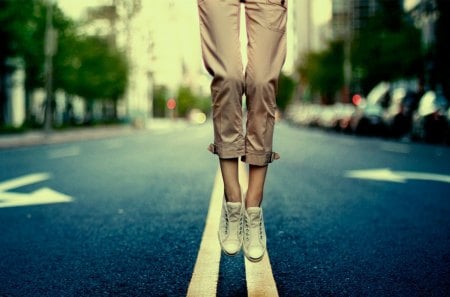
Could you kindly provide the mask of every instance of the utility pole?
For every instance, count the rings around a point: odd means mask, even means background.
[[[344,3],[347,5],[345,15],[346,19],[345,24],[346,27],[344,35],[344,61],[343,65],[344,83],[344,89],[342,101],[347,104],[350,100],[350,96],[352,77],[351,52],[351,44],[353,37],[354,1],[348,1]]]
[[[46,30],[44,44],[45,61],[46,93],[45,111],[44,124],[44,128],[46,133],[50,133],[52,129],[53,107],[53,57],[56,52],[56,47],[57,33],[53,26],[53,0],[47,0]]]

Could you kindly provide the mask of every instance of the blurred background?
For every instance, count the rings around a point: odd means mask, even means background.
[[[202,65],[196,1],[152,0],[77,0],[0,0],[0,132],[7,133],[41,129],[47,131],[69,127],[125,123],[141,128],[151,125],[153,119],[181,119],[200,124],[207,120],[211,109],[209,85],[211,79]],[[280,78],[278,99],[279,115],[293,124],[334,130],[340,132],[398,138],[404,140],[420,140],[438,143],[449,143],[450,60],[449,56],[450,36],[446,31],[449,26],[450,2],[443,0],[291,0],[288,21],[288,56]],[[245,33],[241,35],[245,63]]]

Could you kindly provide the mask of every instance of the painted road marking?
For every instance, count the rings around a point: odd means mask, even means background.
[[[244,256],[247,286],[247,296],[250,297],[263,297],[261,296],[274,297],[279,296],[276,285],[273,275],[270,262],[268,251],[266,249],[266,253],[261,261],[256,263],[251,262]],[[246,193],[247,191],[248,179],[248,174],[244,163],[240,162],[239,174],[240,183],[243,188],[243,192]]]
[[[114,140],[109,140],[105,141],[105,145],[104,143],[106,149],[115,149],[123,147],[124,144],[122,140],[112,139]]]
[[[3,192],[12,189],[31,184],[43,181],[49,179],[50,179],[50,175],[47,173],[37,173],[33,174],[29,174],[21,177],[6,181],[0,183],[0,192]]]
[[[450,175],[445,175],[430,173],[420,172],[398,171],[393,171],[388,168],[384,168],[380,169],[356,170],[347,171],[345,174],[346,177],[351,178],[384,181],[401,183],[405,183],[409,179],[423,180],[443,182],[450,183]]]
[[[383,143],[380,145],[380,149],[384,151],[398,153],[406,154],[410,153],[410,149],[408,145],[403,144],[391,143]]]
[[[219,224],[224,189],[220,169],[218,168],[216,175],[204,232],[190,284],[186,295],[192,297],[197,296],[216,296],[220,264],[221,250],[217,235]],[[245,264],[247,287],[247,293],[249,297],[270,296],[278,296],[278,294],[270,263],[268,251],[262,261],[256,263],[252,263],[245,258]],[[244,194],[247,190],[248,180],[248,174],[244,163],[239,162],[239,179]]]
[[[58,149],[56,149],[49,151],[48,156],[49,159],[58,159],[62,158],[71,157],[79,155],[81,150],[79,146],[70,146],[70,147]]]
[[[216,174],[215,180],[205,227],[196,262],[187,294],[190,297],[199,297],[203,296],[207,297],[216,296],[217,286],[219,271],[221,252],[220,243],[219,245],[217,232],[219,225],[222,198],[223,194],[223,182],[221,177],[220,168],[219,168]]]
[[[47,173],[36,173],[27,175],[14,179],[0,183],[0,208],[34,205],[48,204],[68,202],[72,202],[72,197],[58,192],[46,187],[41,188],[31,193],[21,193],[5,192],[8,190],[31,184],[43,181],[49,179],[50,175]]]
[[[276,285],[273,275],[270,262],[268,253],[267,253],[260,262],[254,263],[251,262],[245,258],[245,265],[246,273],[247,287],[248,297],[264,297],[262,296],[272,297],[279,296]]]

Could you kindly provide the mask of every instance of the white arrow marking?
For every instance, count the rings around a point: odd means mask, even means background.
[[[31,184],[43,181],[51,178],[50,174],[46,173],[34,173],[36,174],[31,174],[27,175],[0,183],[0,192],[3,192],[12,189]]]
[[[430,173],[417,172],[397,171],[393,171],[388,168],[382,168],[384,169],[379,169],[357,170],[347,171],[345,174],[346,177],[353,178],[373,180],[386,181],[390,182],[405,183],[409,179],[423,180],[443,182],[450,183],[450,176]]]
[[[0,208],[19,206],[33,205],[57,203],[68,202],[72,201],[72,197],[66,195],[45,187],[28,194],[7,192],[5,191],[11,189],[47,180],[51,177],[48,173],[37,173],[28,175],[0,183]]]
[[[80,154],[80,147],[76,146],[71,146],[73,147],[69,147],[55,150],[49,152],[48,154],[48,158],[51,159],[56,159],[68,157],[76,156]]]
[[[443,175],[430,173],[410,172],[406,172],[400,171],[396,173],[408,179],[428,180],[433,181],[443,182],[446,183],[450,183],[450,176],[448,175]]]
[[[19,206],[36,205],[57,203],[68,202],[72,201],[71,197],[53,190],[45,187],[37,190],[29,194],[16,193],[12,193],[4,192],[0,193],[0,208]]]

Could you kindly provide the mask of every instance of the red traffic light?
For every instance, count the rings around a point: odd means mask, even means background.
[[[353,95],[352,99],[352,103],[356,106],[357,106],[361,103],[362,99],[361,95],[357,94]]]
[[[176,107],[176,100],[174,98],[170,98],[167,102],[167,108],[170,110],[174,110]]]

